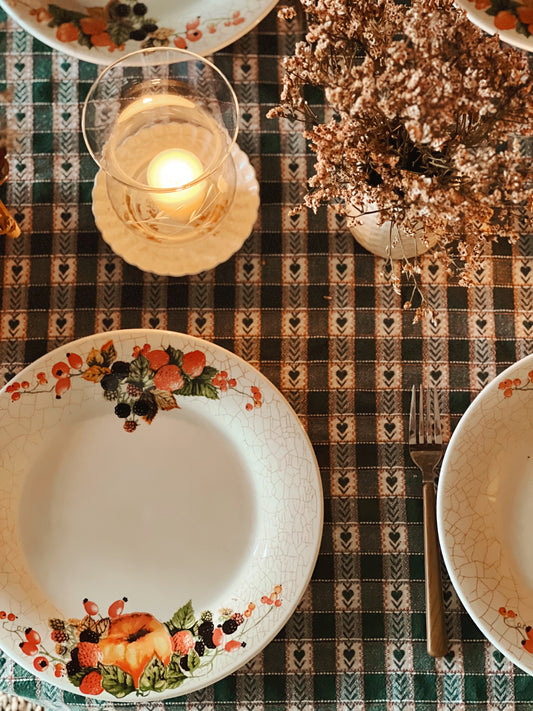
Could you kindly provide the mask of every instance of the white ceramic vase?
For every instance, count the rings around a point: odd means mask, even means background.
[[[395,226],[391,226],[390,221],[386,221],[381,226],[378,222],[378,214],[369,207],[369,212],[361,215],[354,210],[350,214],[354,216],[349,227],[356,241],[367,250],[377,256],[394,259],[409,259],[428,251],[436,242],[435,236],[428,236],[428,241],[403,234]]]

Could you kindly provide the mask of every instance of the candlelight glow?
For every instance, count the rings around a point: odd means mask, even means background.
[[[203,167],[198,157],[189,151],[182,149],[169,149],[161,152],[154,157],[147,168],[147,181],[150,186],[156,188],[179,188],[198,178],[203,172]],[[156,203],[166,212],[175,219],[188,221],[193,213],[200,208],[205,196],[206,186],[204,181],[185,189],[170,193],[155,193],[153,197]]]

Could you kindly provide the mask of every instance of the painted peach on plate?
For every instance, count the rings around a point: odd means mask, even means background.
[[[169,663],[172,655],[172,642],[167,628],[153,616],[147,613],[131,613],[123,615],[111,620],[107,637],[99,642],[103,655],[102,664],[107,665],[115,665],[132,676],[135,688],[139,688],[139,680],[147,664],[156,656],[166,667]]]
[[[204,610],[197,616],[190,601],[177,610],[168,621],[162,622],[150,613],[140,612],[124,613],[125,598],[118,599],[108,607],[108,616],[101,616],[97,603],[86,598],[82,601],[86,615],[81,619],[49,619],[50,638],[55,645],[53,653],[48,647],[48,643],[36,629],[18,623],[15,614],[0,611],[1,626],[19,640],[19,646],[23,654],[33,659],[34,671],[45,673],[53,667],[55,678],[66,677],[83,695],[97,696],[105,692],[119,699],[133,693],[141,697],[152,691],[160,693],[170,689],[176,689],[198,672],[201,676],[207,669],[211,669],[215,658],[222,654],[234,654],[247,646],[246,633],[282,605],[282,586],[278,584],[260,600],[261,610],[251,601],[243,612],[228,608],[219,609],[217,620],[210,610]]]

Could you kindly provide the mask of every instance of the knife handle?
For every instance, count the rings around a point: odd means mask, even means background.
[[[427,650],[429,655],[433,657],[442,657],[448,652],[449,648],[445,624],[440,563],[440,554],[438,542],[436,518],[436,497],[433,483],[424,483],[423,488],[424,541],[425,582]]]

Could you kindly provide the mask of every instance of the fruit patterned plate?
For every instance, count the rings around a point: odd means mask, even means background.
[[[276,4],[278,0],[241,0],[229,4],[223,0],[202,0],[201,4],[194,0],[118,0],[81,2],[77,0],[58,0],[54,2],[39,0],[0,0],[0,5],[27,31],[46,44],[62,52],[92,63],[108,64],[116,58],[135,50],[147,47],[174,46],[204,55],[214,52],[237,40],[261,21]]]
[[[69,692],[116,701],[155,701],[192,692],[225,677],[253,658],[289,620],[311,577],[321,537],[323,512],[320,477],[313,449],[295,413],[271,383],[250,365],[222,348],[199,339],[167,331],[137,329],[111,332],[87,337],[53,351],[28,367],[1,390],[0,471],[2,569],[0,579],[0,647],[41,679]]]
[[[470,20],[476,25],[490,34],[498,33],[501,39],[508,44],[527,51],[533,51],[533,0],[456,0],[457,6],[465,10]]]
[[[533,356],[528,356],[510,367],[489,384],[474,400],[460,421],[449,443],[442,466],[438,492],[437,510],[439,533],[443,556],[453,584],[469,614],[492,644],[524,671],[533,674],[533,521],[531,514],[533,503]]]

